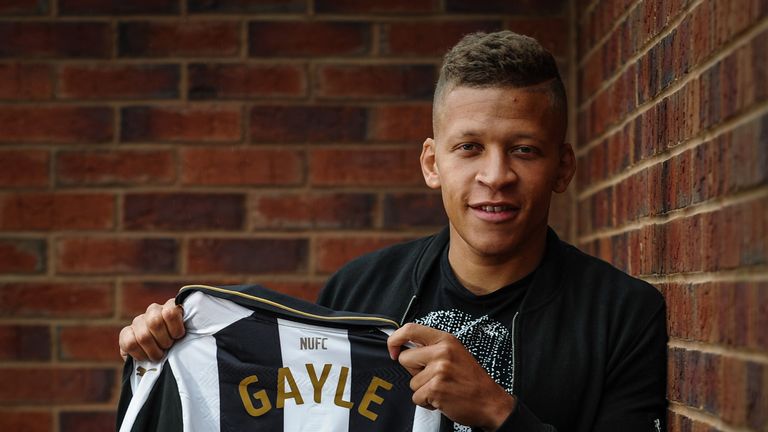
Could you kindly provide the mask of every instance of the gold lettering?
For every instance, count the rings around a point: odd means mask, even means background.
[[[369,410],[370,403],[374,403],[380,406],[383,402],[385,400],[374,392],[380,387],[386,390],[391,390],[392,384],[378,377],[374,376],[371,381],[358,407],[358,412],[365,417],[373,421],[375,421],[379,415]]]
[[[331,369],[331,364],[324,364],[320,377],[318,378],[313,364],[305,364],[314,392],[314,401],[317,403],[321,403],[322,388],[328,377]]]
[[[239,385],[239,392],[244,406],[249,415],[256,417],[263,415],[271,409],[271,404],[264,389],[262,389],[253,394],[254,398],[261,402],[261,406],[256,409],[248,393],[248,385],[258,382],[258,378],[254,375],[250,375],[242,380]]]
[[[278,384],[276,404],[276,408],[280,409],[284,407],[285,400],[291,398],[295,399],[296,404],[300,405],[304,403],[303,399],[292,374],[289,368],[285,367],[278,369]],[[290,387],[290,391],[286,393],[285,388],[286,383]]]
[[[350,401],[343,400],[343,393],[346,386],[346,382],[348,377],[349,372],[349,368],[342,366],[337,387],[335,394],[334,403],[335,404],[340,407],[350,409],[355,405]]]

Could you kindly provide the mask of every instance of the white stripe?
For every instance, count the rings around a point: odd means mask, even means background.
[[[283,413],[284,421],[284,432],[335,432],[348,430],[350,410],[333,404],[342,366],[350,368],[343,394],[344,401],[350,401],[352,375],[350,345],[346,330],[315,326],[277,318],[278,324],[283,366],[289,368],[303,399],[303,404],[297,404],[295,398],[286,399]],[[319,378],[326,363],[331,365],[329,376],[322,387],[320,404],[314,401],[314,391],[306,365],[309,363],[314,365],[315,375]],[[314,349],[302,349],[301,338],[318,338],[304,340],[315,344]]]
[[[195,292],[188,296],[184,302],[184,318],[188,336],[175,344],[168,356],[169,362],[176,376],[181,401],[183,422],[186,431],[210,431],[215,432],[220,430],[220,406],[219,383],[216,340],[213,335],[237,321],[251,315],[253,311],[229,301]]]
[[[213,335],[224,328],[241,319],[253,314],[253,311],[230,301],[206,295],[199,291],[191,294],[186,298],[183,304],[184,310],[184,320],[187,334]]]
[[[212,336],[202,336],[189,341],[177,343],[168,359],[170,365],[175,375],[182,407],[182,417],[185,430],[194,431],[207,431],[216,432],[220,430],[220,410],[219,383],[216,339]]]
[[[128,407],[119,431],[124,432],[130,431],[140,410],[144,405],[150,393],[162,370],[164,360],[158,363],[148,362],[139,362],[134,360],[134,366],[130,380],[132,393],[132,397]],[[139,375],[136,371],[139,366],[145,369],[144,375]]]
[[[441,412],[437,410],[429,410],[416,405],[414,414],[414,418],[412,432],[434,432],[439,430],[441,418]]]

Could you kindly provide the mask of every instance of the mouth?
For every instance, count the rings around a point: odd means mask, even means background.
[[[469,206],[472,211],[478,218],[487,222],[499,223],[509,221],[515,218],[520,211],[520,207],[507,203],[484,202],[470,205]]]

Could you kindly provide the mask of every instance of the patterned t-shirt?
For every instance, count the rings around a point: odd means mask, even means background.
[[[456,336],[494,380],[511,394],[514,388],[515,357],[514,340],[513,336],[518,312],[524,296],[533,279],[535,271],[518,281],[486,295],[475,295],[464,287],[457,279],[448,261],[448,247],[442,253],[439,265],[429,277],[429,289],[425,290],[419,303],[416,322],[436,329],[448,332]],[[457,423],[453,425],[455,431],[468,431],[472,429]]]

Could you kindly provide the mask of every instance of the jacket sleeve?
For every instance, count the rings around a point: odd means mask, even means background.
[[[523,431],[530,432],[557,432],[557,430],[554,426],[544,423],[532,412],[528,408],[519,398],[515,410],[505,421],[496,432],[519,432]]]
[[[660,432],[666,430],[665,425],[666,409],[667,339],[665,308],[663,300],[649,321],[642,329],[637,337],[625,343],[607,373],[605,388],[594,429],[595,432],[604,432],[620,430],[624,432]]]

